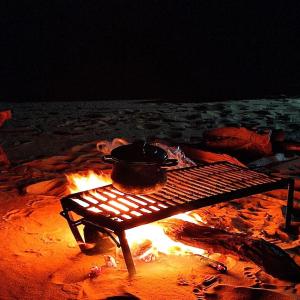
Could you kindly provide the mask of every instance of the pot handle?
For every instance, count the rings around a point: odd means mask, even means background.
[[[117,162],[117,160],[110,155],[105,155],[101,157],[103,162],[108,163],[112,163],[110,164]]]
[[[161,166],[162,167],[167,167],[176,166],[178,164],[178,160],[176,159],[168,159],[162,163]]]

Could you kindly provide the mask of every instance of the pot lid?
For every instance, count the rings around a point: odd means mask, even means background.
[[[136,142],[118,147],[111,151],[111,156],[117,159],[128,162],[148,162],[161,163],[169,157],[166,152],[161,148],[147,143],[143,141],[136,141]]]

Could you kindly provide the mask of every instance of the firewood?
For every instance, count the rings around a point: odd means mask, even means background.
[[[164,228],[165,233],[172,239],[181,242],[190,246],[201,248],[210,252],[216,252],[224,254],[233,254],[238,256],[245,260],[250,260],[259,266],[266,272],[275,277],[285,280],[289,280],[293,282],[300,282],[300,268],[286,252],[277,246],[270,243],[262,239],[252,238],[245,234],[241,233],[230,233],[223,230],[195,224],[176,219],[169,219],[164,221],[159,222]]]

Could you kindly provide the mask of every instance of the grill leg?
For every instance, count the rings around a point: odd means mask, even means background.
[[[288,187],[288,197],[287,202],[286,217],[286,221],[285,228],[288,232],[291,228],[291,220],[293,212],[293,208],[294,192],[294,180],[291,179],[289,182]]]
[[[62,214],[66,219],[73,235],[78,245],[82,252],[83,251],[85,250],[85,243],[80,233],[74,220],[71,214],[71,212],[64,210],[62,213]]]
[[[130,276],[132,276],[137,273],[136,272],[135,266],[133,260],[129,246],[125,235],[125,231],[120,231],[122,232],[118,233],[118,236],[123,254],[128,271]]]

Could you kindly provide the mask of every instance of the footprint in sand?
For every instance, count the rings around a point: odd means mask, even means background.
[[[29,217],[33,212],[35,210],[27,208],[29,209],[14,209],[9,211],[4,215],[3,215],[2,219],[6,221],[10,221],[21,218],[25,217]]]
[[[70,284],[81,283],[85,280],[89,278],[89,274],[91,267],[96,266],[100,266],[104,264],[104,258],[100,256],[87,256],[81,253],[77,253],[79,254],[74,255],[66,260],[57,270],[52,273],[49,277],[52,283],[59,284]]]
[[[49,277],[52,283],[59,284],[78,284],[82,282],[86,279],[88,278],[88,274],[89,270],[85,265],[81,264],[76,260],[77,261],[66,262],[62,267],[57,269],[54,273],[52,273]]]
[[[266,273],[264,271],[255,269],[251,267],[245,267],[244,270],[244,276],[247,278],[254,280],[254,284],[249,286],[249,288],[259,288],[267,290],[273,290],[279,293],[288,293],[295,294],[295,284],[287,285],[283,282],[274,278]]]
[[[215,286],[210,289],[205,294],[205,299],[209,300],[209,299],[213,300],[220,299],[218,300],[237,299],[273,299],[280,300],[297,299],[297,297],[294,297],[289,294],[278,292],[280,291],[275,291],[262,288],[256,288],[240,286],[234,286],[222,284],[218,284],[220,285]]]
[[[260,270],[256,272],[256,276],[261,282],[260,288],[271,290],[276,290],[277,292],[281,292],[285,293],[294,294],[297,292],[296,288],[296,284],[292,283],[289,284],[285,281],[284,281],[274,278],[263,271],[261,270]]]
[[[71,283],[73,284],[63,284],[61,289],[68,295],[67,298],[68,299],[78,299],[79,295],[80,296],[82,289],[82,288],[81,284],[75,283]]]
[[[262,283],[260,279],[258,279],[256,275],[257,271],[256,272],[254,268],[248,266],[244,268],[244,276],[249,279],[253,280],[254,282],[251,286],[251,287],[255,287],[256,288],[260,287]]]

